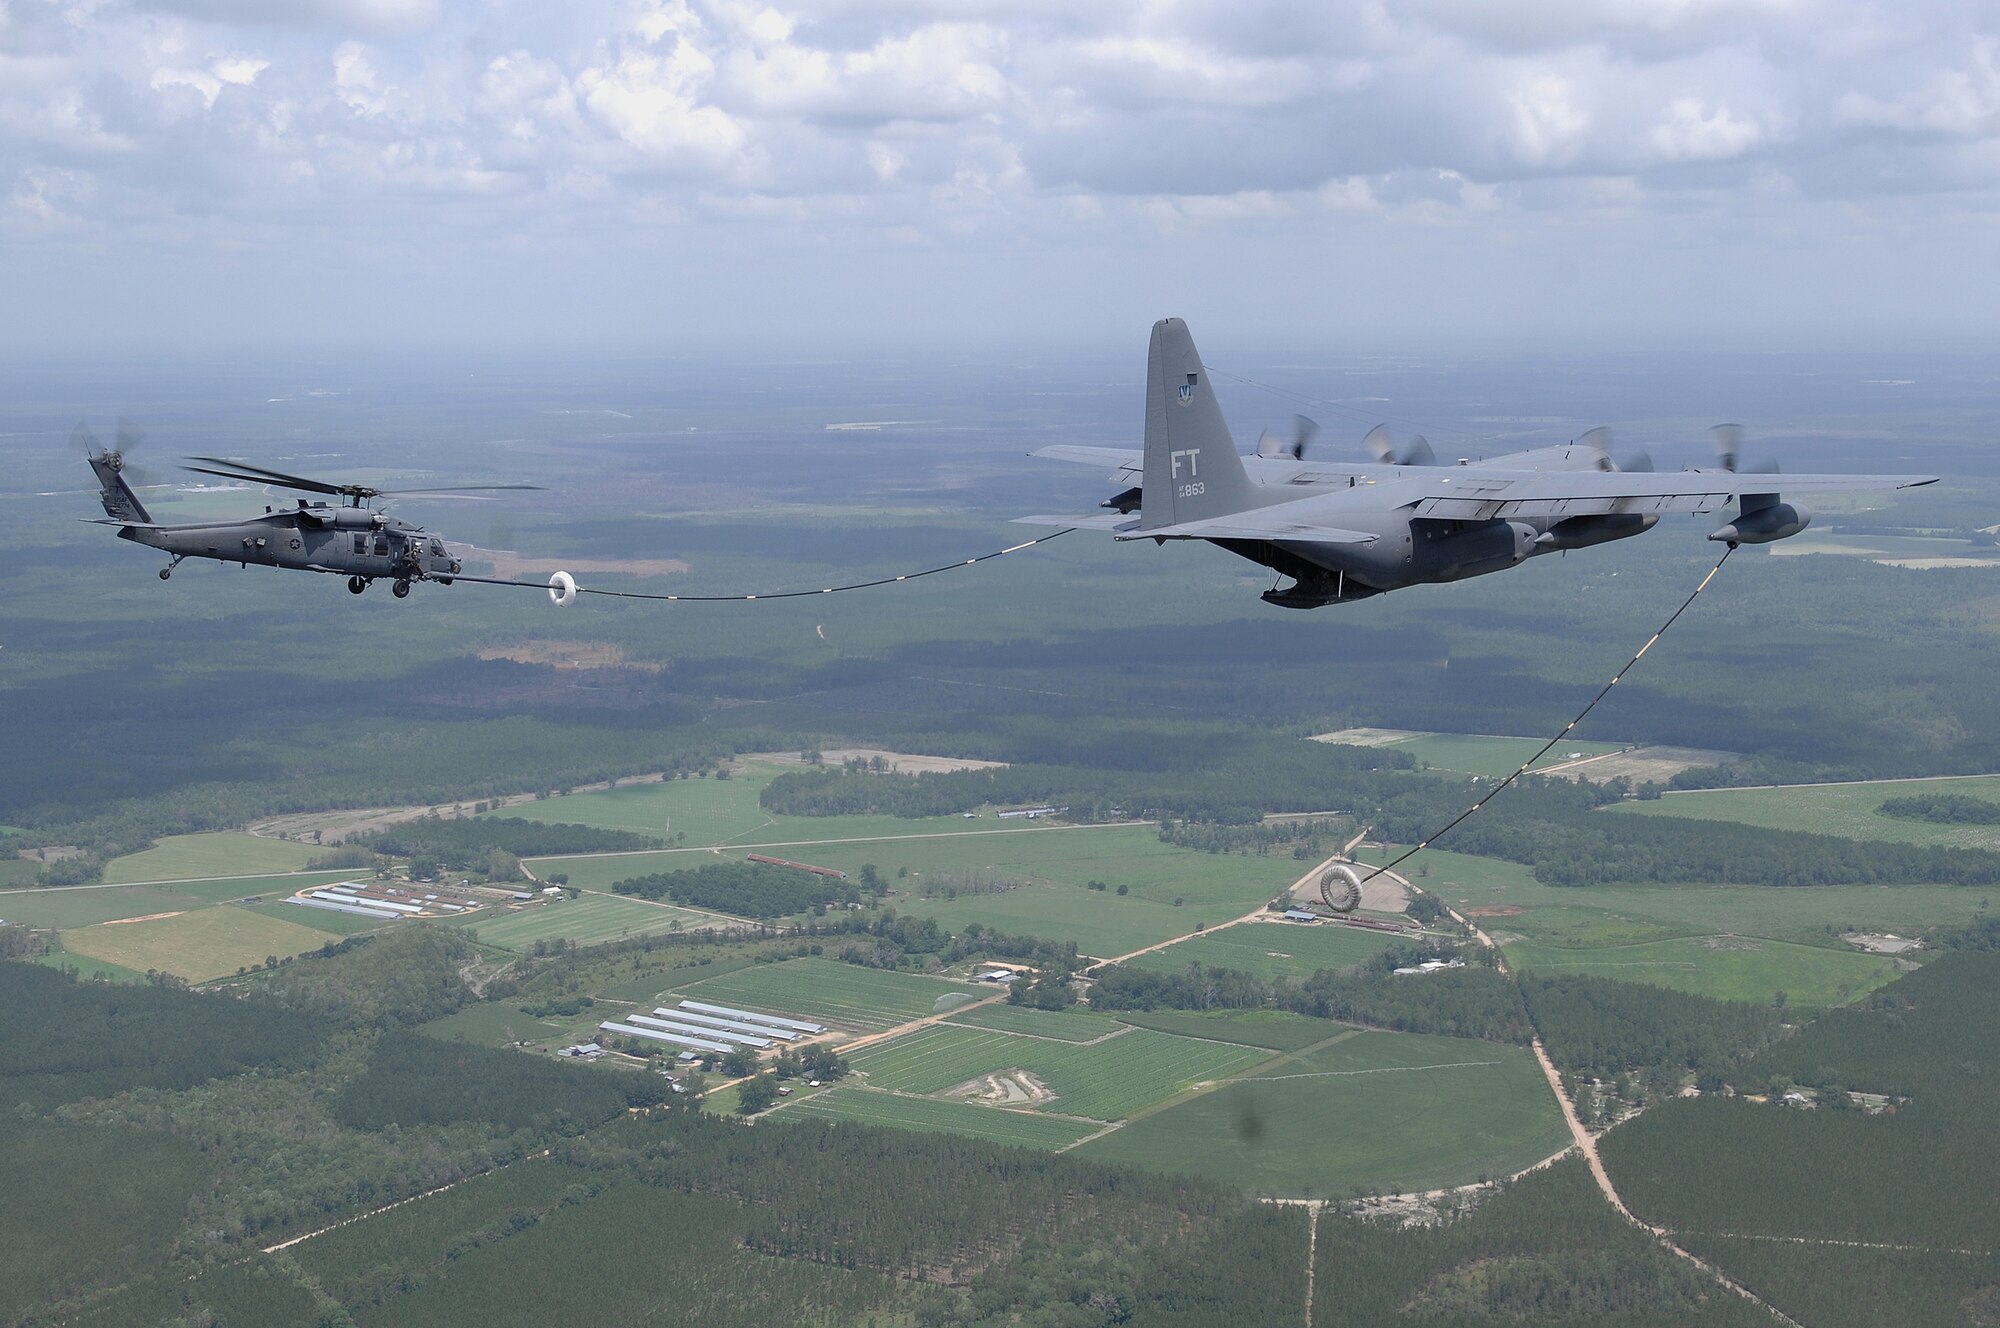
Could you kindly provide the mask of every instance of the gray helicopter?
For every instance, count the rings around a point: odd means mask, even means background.
[[[327,483],[224,458],[190,456],[188,470],[257,486],[283,488],[344,499],[338,506],[298,499],[296,506],[267,505],[261,515],[230,521],[169,525],[156,522],[125,478],[125,452],[140,439],[137,431],[121,422],[117,448],[103,448],[83,424],[72,434],[98,479],[105,516],[94,523],[118,527],[118,537],[164,551],[171,559],[157,574],[166,581],[180,562],[189,557],[345,575],[350,593],[362,594],[373,580],[389,579],[395,598],[406,598],[415,582],[428,580],[449,586],[462,569],[440,537],[368,506],[373,499],[394,495],[459,493],[471,490],[526,490],[540,487],[526,484],[466,485],[384,491],[367,485]]]

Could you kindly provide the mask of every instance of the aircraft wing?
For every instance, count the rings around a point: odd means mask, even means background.
[[[1378,538],[1376,534],[1341,527],[1337,522],[1345,512],[1379,510],[1384,506],[1366,486],[1295,498],[1263,507],[1170,525],[1141,528],[1136,525],[1115,535],[1120,540],[1149,538],[1170,539],[1201,539],[1274,540],[1336,544],[1366,544]]]
[[[1420,496],[1407,505],[1421,518],[1475,520],[1516,517],[1545,519],[1594,514],[1712,512],[1746,494],[1877,491],[1936,483],[1936,476],[1791,474],[1691,470],[1679,472],[1512,471],[1442,466],[1427,472],[1404,471],[1402,479],[1416,485]]]
[[[1106,467],[1113,472],[1110,478],[1113,482],[1135,484],[1140,482],[1143,468],[1143,452],[1139,450],[1083,445],[1051,445],[1029,454],[1033,457]]]

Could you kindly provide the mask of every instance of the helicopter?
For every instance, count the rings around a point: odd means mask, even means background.
[[[395,598],[406,598],[417,581],[450,585],[462,568],[440,537],[369,506],[374,499],[396,495],[460,493],[472,490],[531,490],[540,485],[492,484],[389,490],[358,484],[334,484],[224,458],[200,456],[186,458],[188,470],[257,486],[282,488],[343,499],[339,505],[297,499],[297,506],[267,505],[262,515],[235,520],[176,525],[156,523],[127,480],[125,454],[142,435],[121,421],[116,448],[101,447],[87,426],[79,424],[71,439],[81,447],[99,483],[99,494],[106,516],[93,522],[118,527],[118,537],[164,551],[171,559],[157,574],[167,581],[181,561],[190,557],[345,575],[349,591],[359,596],[375,579],[390,579]]]

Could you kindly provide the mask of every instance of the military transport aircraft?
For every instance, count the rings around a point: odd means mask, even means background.
[[[1935,476],[1778,474],[1737,470],[1738,427],[1717,426],[1722,468],[1656,473],[1645,459],[1621,469],[1611,458],[1606,430],[1593,430],[1573,442],[1491,458],[1440,465],[1421,437],[1396,453],[1381,426],[1368,436],[1378,464],[1353,464],[1305,459],[1313,425],[1302,418],[1292,440],[1264,439],[1255,456],[1239,456],[1185,322],[1168,318],[1153,325],[1149,358],[1143,452],[1066,444],[1039,449],[1033,456],[1109,467],[1124,490],[1102,504],[1112,515],[1025,517],[1023,523],[1106,530],[1119,540],[1205,540],[1294,580],[1262,595],[1269,604],[1302,609],[1347,602],[1413,585],[1449,582],[1515,567],[1534,555],[1588,547],[1641,534],[1670,512],[1707,513],[1735,503],[1738,512],[1708,537],[1728,544],[1772,542],[1806,529],[1811,512],[1782,493],[1883,490],[1935,483]]]
[[[442,494],[476,490],[525,490],[539,487],[521,484],[447,486],[442,488],[383,490],[360,484],[333,484],[221,458],[193,457],[187,469],[256,486],[283,488],[344,498],[342,506],[298,499],[296,506],[266,505],[263,514],[236,520],[171,525],[156,523],[125,477],[125,453],[139,436],[127,425],[121,425],[117,448],[102,448],[84,425],[72,434],[100,483],[99,497],[106,515],[95,523],[118,527],[118,537],[164,551],[171,559],[157,574],[164,581],[183,559],[192,557],[345,575],[349,591],[360,595],[374,579],[390,579],[395,597],[407,597],[414,581],[431,580],[449,586],[462,567],[438,536],[367,506],[374,498],[399,494]]]

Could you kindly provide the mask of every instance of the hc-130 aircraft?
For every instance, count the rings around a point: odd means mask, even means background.
[[[171,525],[156,523],[125,477],[125,452],[138,441],[137,431],[121,424],[117,448],[102,448],[84,425],[73,433],[98,480],[105,517],[94,523],[115,526],[120,538],[166,551],[171,561],[157,573],[165,581],[180,562],[190,557],[346,575],[349,592],[359,595],[376,579],[390,579],[395,598],[407,597],[414,582],[430,579],[449,586],[462,567],[438,535],[369,507],[370,500],[391,495],[457,493],[469,490],[525,490],[539,486],[510,484],[388,490],[357,484],[332,484],[222,458],[192,457],[186,469],[264,487],[275,487],[344,498],[342,506],[299,499],[294,507],[266,505],[263,514],[236,520]]]
[[[1931,484],[1935,476],[1778,474],[1737,470],[1740,428],[1717,426],[1722,469],[1656,472],[1644,457],[1622,469],[1610,457],[1608,430],[1593,430],[1571,443],[1450,465],[1440,464],[1420,436],[1397,454],[1380,425],[1366,439],[1379,463],[1352,464],[1305,459],[1314,425],[1301,417],[1293,439],[1264,437],[1255,456],[1239,456],[1187,326],[1177,318],[1154,324],[1149,355],[1143,452],[1065,444],[1039,449],[1034,456],[1113,468],[1112,482],[1128,487],[1102,504],[1112,515],[1025,517],[1022,523],[1105,530],[1120,540],[1205,540],[1294,580],[1261,596],[1272,605],[1303,609],[1348,602],[1413,585],[1443,583],[1509,569],[1539,554],[1585,548],[1641,534],[1669,512],[1708,513],[1735,502],[1738,512],[1708,537],[1729,544],[1774,542],[1806,529],[1812,513],[1782,493],[1879,490]]]

